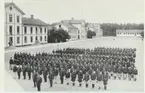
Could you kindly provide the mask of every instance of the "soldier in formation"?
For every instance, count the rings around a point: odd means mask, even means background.
[[[37,87],[39,92],[41,90],[41,86],[42,78],[40,77],[43,77],[45,83],[46,82],[48,77],[50,83],[50,87],[53,87],[53,82],[57,82],[58,80],[57,78],[59,77],[61,85],[62,83],[63,85],[65,80],[68,86],[69,85],[75,86],[77,81],[78,83],[79,81],[79,86],[81,87],[84,81],[87,89],[89,86],[89,82],[90,80],[92,84],[92,88],[95,88],[95,85],[98,85],[98,89],[99,89],[103,88],[105,90],[107,89],[107,85],[108,79],[120,79],[127,80],[127,79],[136,81],[137,79],[138,71],[136,67],[135,68],[136,49],[126,48],[114,48],[96,47],[98,48],[90,49],[69,48],[54,51],[51,53],[38,53],[34,54],[26,53],[16,53],[14,54],[14,58],[11,58],[9,63],[11,69],[12,67],[13,71],[18,73],[18,77],[20,80],[21,75],[21,71],[24,79],[30,79],[31,81],[31,74],[33,78],[34,87],[38,86]],[[72,84],[68,84],[71,83],[68,81],[72,81]],[[104,88],[103,87],[104,84]]]

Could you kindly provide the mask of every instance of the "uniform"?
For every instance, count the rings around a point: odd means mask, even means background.
[[[23,75],[24,79],[26,79],[26,75],[27,69],[25,65],[24,64],[23,71]]]
[[[17,68],[18,79],[20,79],[21,73],[22,70],[20,66]]]
[[[83,74],[81,70],[78,74],[78,78],[79,86],[81,87],[82,84],[81,83],[83,78]]]
[[[68,70],[65,75],[67,84],[68,86],[69,84],[70,73],[69,70]]]
[[[30,66],[28,66],[27,71],[29,79],[30,81],[31,77],[31,73],[32,71]]]
[[[56,79],[58,75],[58,69],[56,67],[54,70],[54,79],[56,84],[57,82],[57,80]]]
[[[108,77],[108,73],[105,73],[103,76],[103,78],[104,90],[108,89],[107,88]]]
[[[50,87],[54,86],[53,85],[54,74],[51,72],[50,72],[48,77],[50,82]]]
[[[13,59],[11,58],[9,62],[10,68],[11,71],[13,68]]]
[[[96,74],[94,70],[91,75],[92,84],[92,88],[96,87],[95,86]]]
[[[61,69],[60,74],[59,72],[60,76],[61,84],[63,84],[64,80],[64,76],[65,74],[63,69]]]
[[[34,69],[33,73],[32,77],[33,75],[33,79],[34,87],[36,87],[37,75],[36,71]]]
[[[102,76],[101,71],[97,76],[97,78],[99,89],[101,88],[102,82]]]
[[[88,87],[89,75],[87,71],[85,75],[84,74],[84,79],[86,83],[86,87]]]
[[[41,91],[41,87],[42,79],[39,74],[36,79],[37,87],[38,91]]]
[[[46,67],[43,71],[43,74],[44,82],[47,82],[47,75],[48,73]]]
[[[74,70],[71,75],[71,80],[73,83],[73,87],[75,84],[76,76],[76,72]]]
[[[136,75],[138,75],[138,71],[135,67],[133,72],[134,76],[134,81],[136,81],[137,80]]]

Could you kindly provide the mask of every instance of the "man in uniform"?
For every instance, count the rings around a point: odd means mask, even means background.
[[[60,75],[61,84],[63,84],[64,78],[65,72],[64,74],[64,70],[65,69],[61,68],[60,72],[59,76]]]
[[[137,68],[134,68],[133,72],[134,76],[134,81],[136,81],[137,80],[136,75],[138,75],[138,71]]]
[[[92,84],[92,88],[96,87],[95,86],[96,75],[95,71],[92,71],[91,76]]]
[[[43,74],[44,82],[47,82],[47,77],[48,71],[47,73],[47,68],[45,67],[43,71]]]
[[[29,79],[30,81],[31,78],[31,74],[32,70],[30,65],[29,63],[27,67],[27,71]]]
[[[81,87],[82,84],[81,83],[83,78],[83,74],[81,70],[80,70],[78,74],[79,87]]]
[[[84,79],[86,83],[86,89],[88,87],[89,75],[89,73],[87,71],[84,76]]]
[[[12,64],[13,66],[13,60],[11,56],[9,63],[10,67],[10,70],[14,69],[13,68]]]
[[[108,89],[107,88],[108,77],[108,73],[106,71],[103,75],[103,78],[104,90]]]
[[[75,86],[76,75],[76,71],[74,69],[71,75],[71,81],[73,82],[73,86]]]
[[[20,64],[17,69],[18,79],[20,79],[22,68],[21,70]]]
[[[49,74],[48,78],[49,78],[50,83],[50,87],[54,86],[53,85],[53,83],[54,75],[52,71],[50,71]]]
[[[67,85],[69,85],[70,73],[69,69],[68,69],[65,76],[66,78]]]
[[[34,87],[36,87],[37,74],[36,70],[34,70],[33,73],[33,79]]]
[[[24,65],[23,70],[23,75],[24,79],[26,79],[26,75],[27,69],[26,65]]]
[[[97,78],[99,89],[101,89],[102,81],[102,72],[98,72],[100,73],[97,75]]]
[[[41,87],[42,79],[38,73],[36,80],[37,86],[38,91],[41,91]]]

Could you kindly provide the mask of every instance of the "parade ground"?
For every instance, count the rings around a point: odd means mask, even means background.
[[[140,92],[144,91],[144,43],[141,38],[125,37],[101,37],[103,38],[98,38],[79,40],[66,42],[64,43],[50,43],[48,44],[35,46],[23,47],[16,48],[12,50],[11,49],[7,50],[5,50],[5,91],[16,91],[37,91],[37,88],[34,88],[32,79],[30,80],[28,80],[28,78],[25,80],[22,78],[20,80],[13,78],[15,76],[13,72],[9,70],[9,61],[10,57],[13,57],[13,54],[16,52],[26,52],[30,53],[47,52],[52,52],[52,50],[56,50],[56,49],[72,47],[73,48],[90,48],[99,47],[124,48],[135,48],[137,49],[136,54],[136,62],[135,64],[138,70],[138,72],[137,81],[121,80],[108,80],[108,87],[107,91],[124,92]],[[104,90],[99,90],[96,88],[92,89],[91,87],[91,83],[90,81],[89,88],[85,88],[85,82],[83,82],[82,87],[79,87],[78,81],[77,83],[76,81],[76,86],[72,86],[72,82],[70,85],[66,85],[66,83],[64,80],[64,84],[60,84],[60,80],[58,76],[57,80],[57,84],[53,84],[53,86],[51,89],[49,86],[49,81],[46,83],[42,82],[41,87],[42,91],[106,91]],[[6,84],[10,82],[10,79],[12,84]],[[12,89],[8,88],[11,87],[12,87]],[[22,72],[21,75],[22,76]],[[17,87],[18,86],[20,87]]]

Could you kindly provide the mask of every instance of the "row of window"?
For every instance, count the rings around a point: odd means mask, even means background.
[[[21,43],[20,42],[20,37],[17,37],[17,44]],[[24,43],[27,43],[27,37],[25,35],[24,39]],[[30,37],[30,42],[33,42],[33,36]],[[36,35],[35,40],[38,40],[38,37]],[[46,42],[47,39],[45,35],[44,39]],[[42,41],[42,36],[40,36],[40,41]]]
[[[13,33],[12,32],[12,28],[13,30],[12,26],[9,26],[9,34],[12,35]],[[17,26],[17,33],[19,36],[20,32],[20,26]],[[24,30],[24,34],[27,34],[27,28],[25,26]],[[33,27],[30,28],[30,32],[32,35],[33,31]],[[40,28],[40,32],[42,35],[42,28]],[[36,26],[36,35],[38,33],[37,28]],[[46,27],[45,29],[45,35],[46,33]]]
[[[27,34],[27,27],[24,27],[24,34]],[[30,27],[30,32],[32,35],[33,31],[33,27]],[[35,27],[36,35],[38,32],[38,27]],[[42,35],[42,28],[40,26],[40,32]],[[47,31],[46,27],[44,31],[45,33],[46,35],[46,29]]]
[[[9,22],[13,22],[13,18],[12,14],[9,14]],[[20,21],[20,16],[15,17],[17,18],[17,23],[21,22]]]
[[[117,33],[120,34],[141,34],[139,33]]]

